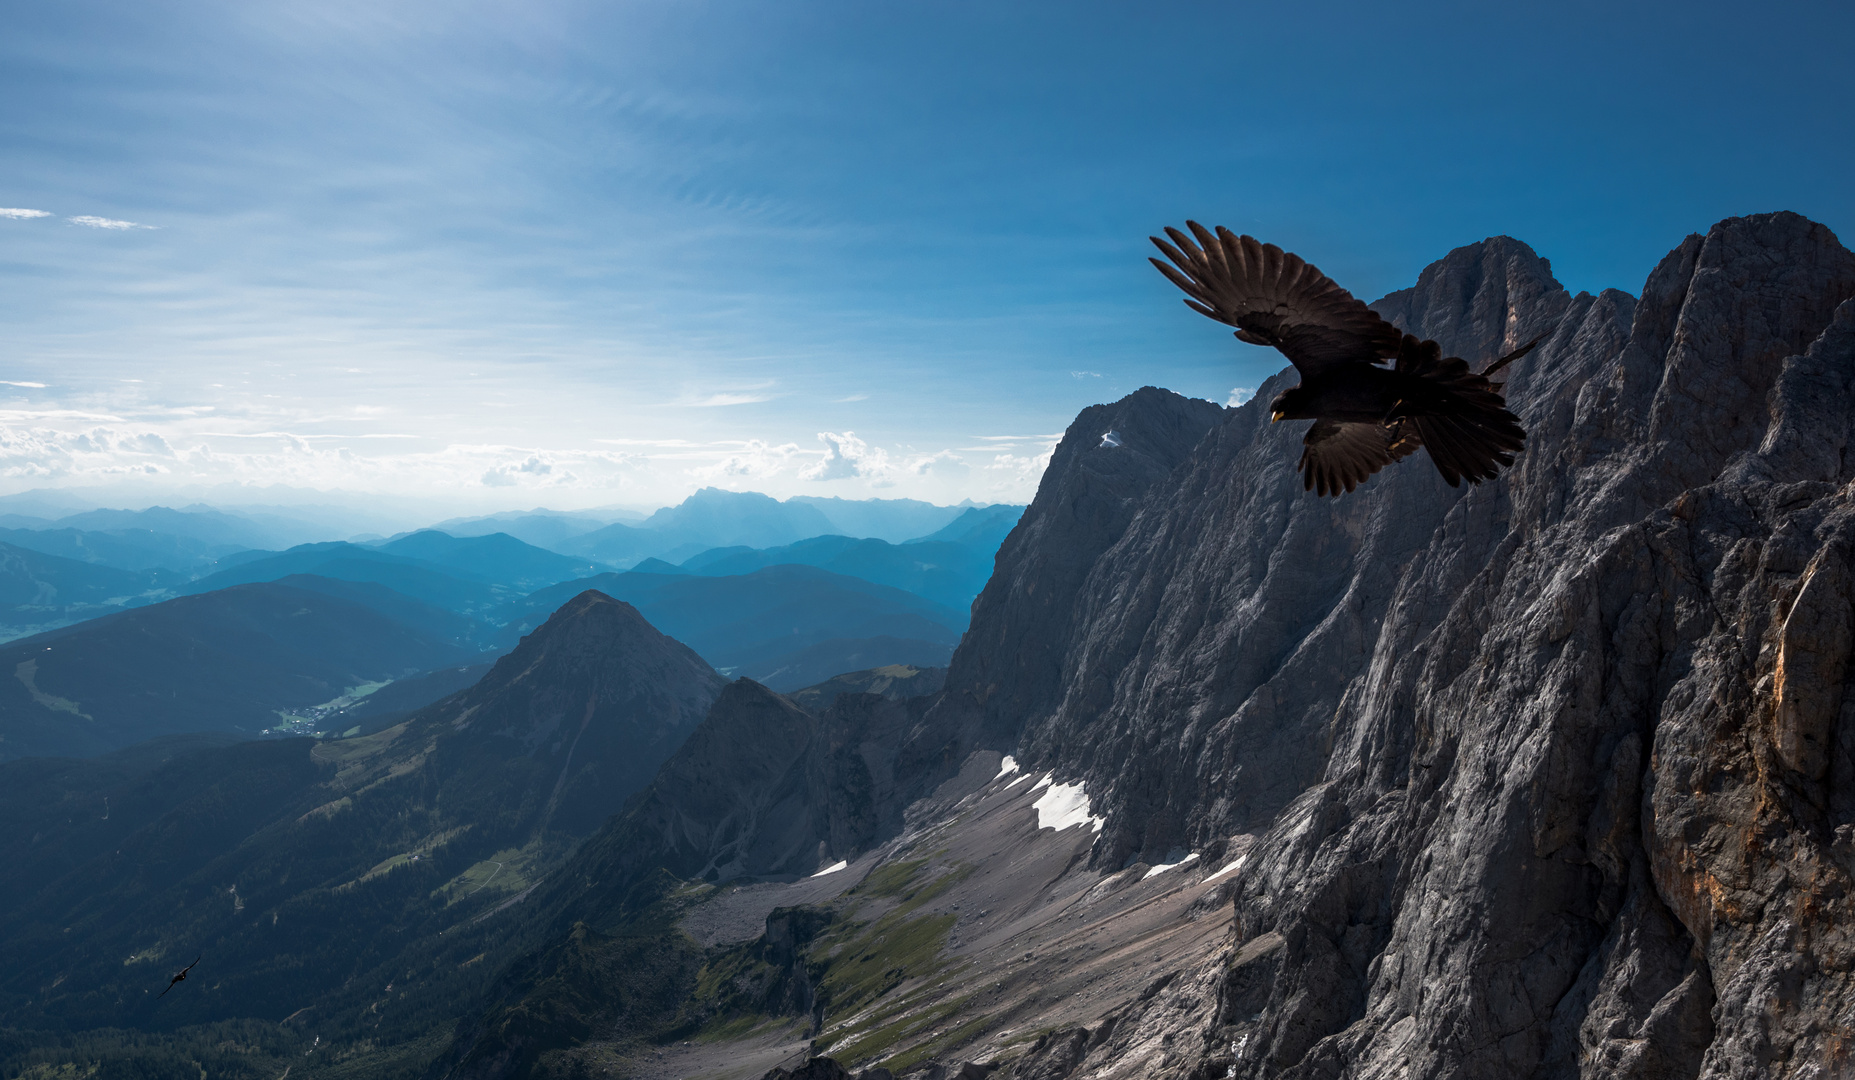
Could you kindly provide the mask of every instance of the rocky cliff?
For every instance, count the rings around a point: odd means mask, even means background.
[[[1678,246],[1649,277],[1642,297],[1568,295],[1526,246],[1502,237],[1456,251],[1378,309],[1404,327],[1474,360],[1550,334],[1508,377],[1508,399],[1531,433],[1521,462],[1494,484],[1451,490],[1419,456],[1342,500],[1312,499],[1293,480],[1297,432],[1269,425],[1254,404],[1230,414],[1144,502],[1123,535],[1086,572],[1055,704],[1023,713],[1018,757],[1087,781],[1107,822],[1091,856],[1104,869],[1187,849],[1220,856],[1233,837],[1258,837],[1236,879],[1237,935],[1218,975],[1201,1057],[1160,1072],[1263,1077],[1836,1076],[1855,1071],[1855,940],[1848,892],[1855,867],[1855,730],[1841,704],[1851,630],[1849,442],[1855,345],[1855,260],[1825,228],[1788,213],[1728,220]],[[1112,1039],[1090,1053],[1097,1065],[1116,1062]]]

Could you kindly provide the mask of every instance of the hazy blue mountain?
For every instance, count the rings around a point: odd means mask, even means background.
[[[438,530],[422,530],[379,545],[379,550],[447,568],[482,581],[527,592],[565,580],[597,574],[612,569],[586,559],[564,555],[538,547],[501,532],[469,537],[457,537]]]
[[[603,516],[586,513],[562,512],[538,509],[525,512],[507,512],[483,516],[449,519],[431,527],[457,537],[468,537],[500,532],[513,536],[527,543],[552,550],[569,539],[591,532],[619,520],[642,520],[643,515]]]
[[[736,674],[753,679],[774,690],[789,694],[827,681],[844,674],[902,665],[911,668],[935,668],[943,671],[955,650],[952,643],[878,636],[823,641],[781,656],[743,666]]]
[[[905,541],[909,544],[937,542],[949,542],[984,547],[995,553],[1025,511],[1024,505],[995,504],[990,506],[968,508],[952,521],[937,531]]]
[[[658,510],[637,527],[715,546],[742,544],[757,546],[784,543],[835,531],[831,520],[815,508],[793,499],[784,502],[756,492],[734,492],[704,487],[677,505]]]
[[[168,589],[181,581],[179,576],[167,571],[131,571],[49,555],[0,542],[0,634],[11,638],[158,601],[172,595]]]
[[[763,494],[703,488],[675,506],[661,509],[642,521],[615,523],[548,543],[551,549],[625,568],[651,556],[673,563],[717,547],[775,548],[817,536],[834,535],[877,538],[897,542],[941,529],[961,516],[961,507],[940,507],[914,500],[854,500],[800,496],[781,501]]]
[[[0,497],[0,523],[12,527],[5,519],[11,517],[36,519],[48,524],[56,519],[97,508],[97,503],[66,489],[35,489]]]
[[[708,548],[733,545],[773,546],[836,531],[830,519],[811,506],[789,500],[783,503],[764,494],[703,488],[676,506],[663,508],[639,523],[615,523],[564,541],[555,550],[581,555],[617,566],[629,566],[647,557],[657,557],[673,563]]]
[[[67,516],[56,520],[56,527],[96,531],[142,529],[235,548],[273,548],[285,546],[293,538],[270,525],[203,505],[194,505],[179,509],[157,506],[137,511],[114,509],[97,509]]]
[[[779,547],[756,549],[740,547],[711,549],[683,561],[682,571],[703,576],[739,575],[770,566],[788,564],[815,566],[837,573],[903,589],[957,610],[967,608],[990,576],[997,546],[933,541],[895,545],[879,539],[854,539],[843,536],[820,536]]]
[[[244,552],[218,563],[223,569],[188,585],[185,591],[196,594],[248,583],[273,581],[299,573],[352,581],[378,582],[399,593],[454,612],[481,616],[507,602],[507,594],[489,583],[452,568],[366,546],[337,541],[298,546],[283,552]]]
[[[45,554],[132,571],[163,569],[181,573],[190,573],[241,550],[239,545],[213,543],[192,537],[137,528],[86,531],[74,528],[20,528],[0,528],[0,541]]]
[[[905,591],[807,566],[779,564],[742,575],[721,577],[635,572],[601,575],[540,590],[509,610],[505,635],[520,634],[578,591],[591,588],[633,604],[655,628],[683,642],[723,671],[773,661],[833,639],[892,637],[952,646],[958,642],[967,614]]]
[[[175,599],[0,645],[0,757],[95,754],[170,733],[213,730],[255,735],[285,722],[285,714],[303,717],[295,726],[315,729],[315,706],[329,707],[359,687],[465,661],[473,651],[402,623],[352,600],[275,583],[261,583]]]
[[[959,517],[964,509],[959,506],[941,506],[913,499],[871,499],[849,500],[839,497],[795,496],[785,500],[786,504],[810,506],[821,512],[832,523],[829,532],[860,538],[877,538],[897,543],[935,531]]]

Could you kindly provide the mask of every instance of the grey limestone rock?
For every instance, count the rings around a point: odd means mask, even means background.
[[[1855,1075],[1855,713],[1843,690],[1855,628],[1855,465],[1847,461],[1855,365],[1855,260],[1824,227],[1790,213],[1731,219],[1683,242],[1651,275],[1642,296],[1568,294],[1526,245],[1501,237],[1454,252],[1379,310],[1475,362],[1546,332],[1545,344],[1511,369],[1507,394],[1531,433],[1517,466],[1491,484],[1451,490],[1419,454],[1338,501],[1304,495],[1293,471],[1300,432],[1272,426],[1254,403],[1229,413],[1148,494],[1076,581],[1070,625],[1034,693],[1019,693],[985,732],[1030,765],[1084,780],[1106,820],[1093,860],[1109,869],[1185,847],[1215,857],[1232,834],[1261,833],[1235,888],[1240,934],[1203,1009],[1215,1015],[1196,1058],[1148,1074],[1260,1077],[1829,1077]],[[954,672],[1000,666],[974,655],[998,631],[978,612]],[[1082,1075],[1113,1062],[1109,1046],[1071,1062],[1051,1075]],[[1122,1031],[1182,1023],[1136,1009]]]

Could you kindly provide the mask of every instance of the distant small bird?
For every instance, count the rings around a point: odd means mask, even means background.
[[[185,980],[189,971],[200,962],[201,957],[196,957],[196,960],[172,976],[168,985],[156,998],[163,996],[177,984]]]
[[[1240,341],[1277,348],[1294,364],[1303,381],[1278,395],[1271,404],[1271,420],[1313,419],[1299,464],[1306,488],[1323,496],[1350,492],[1376,472],[1423,447],[1450,486],[1493,478],[1524,447],[1525,432],[1489,376],[1537,346],[1539,338],[1476,373],[1460,358],[1444,358],[1439,344],[1403,333],[1304,260],[1276,246],[1188,221],[1191,235],[1167,227],[1172,242],[1150,238],[1172,264],[1153,258],[1152,263],[1187,294],[1186,304],[1202,314],[1235,327]]]

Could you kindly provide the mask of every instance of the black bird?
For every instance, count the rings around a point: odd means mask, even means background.
[[[188,965],[172,976],[168,985],[157,997],[158,998],[165,995],[175,985],[185,980],[189,971],[199,962],[201,957],[196,957],[196,960]]]
[[[1271,404],[1271,420],[1313,419],[1299,464],[1306,488],[1324,496],[1350,492],[1383,467],[1403,459],[1422,445],[1450,486],[1493,478],[1523,448],[1525,432],[1488,376],[1532,349],[1539,338],[1476,374],[1462,358],[1445,358],[1439,345],[1401,332],[1303,259],[1276,246],[1188,221],[1191,235],[1167,227],[1172,242],[1151,237],[1173,266],[1154,257],[1153,264],[1187,294],[1186,303],[1201,314],[1236,327],[1235,337],[1250,344],[1274,346],[1292,361],[1303,381],[1278,395]]]

